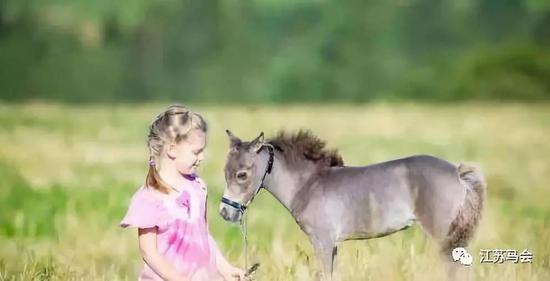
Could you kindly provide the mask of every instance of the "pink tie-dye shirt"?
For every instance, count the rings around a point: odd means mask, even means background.
[[[197,177],[184,177],[184,184],[179,188],[181,192],[175,197],[161,197],[151,188],[141,187],[133,196],[126,215],[120,223],[121,227],[131,227],[144,228],[157,227],[157,248],[159,252],[178,272],[192,280],[216,280],[220,278],[216,265],[216,254],[218,249],[208,230],[206,214],[206,205],[207,191],[205,183]],[[163,280],[145,263],[138,280]]]

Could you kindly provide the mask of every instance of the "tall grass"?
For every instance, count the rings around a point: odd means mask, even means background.
[[[372,104],[353,106],[223,107],[219,106],[191,106],[206,117],[210,125],[207,156],[200,173],[209,186],[209,223],[212,233],[231,261],[237,265],[243,265],[244,259],[239,228],[223,222],[216,212],[224,184],[223,167],[228,145],[224,131],[227,127],[244,139],[251,139],[263,130],[268,136],[280,129],[308,128],[342,152],[347,165],[364,165],[415,154],[431,154],[456,162],[480,162],[488,179],[488,200],[481,226],[470,248],[474,258],[473,270],[478,280],[550,280],[550,160],[550,104],[470,104],[456,105]],[[142,263],[138,253],[135,231],[118,228],[118,223],[124,214],[131,195],[144,180],[147,167],[146,130],[151,118],[166,106],[161,104],[74,107],[66,105],[30,103],[20,105],[0,104],[0,280],[135,280]],[[384,238],[342,243],[337,266],[341,280],[442,280],[444,272],[437,255],[437,246],[424,236],[420,228],[414,227]],[[266,192],[261,192],[248,213],[250,260],[262,263],[257,276],[259,280],[314,280],[316,266],[311,246],[285,209]],[[533,264],[479,264],[479,249],[529,249],[534,255]]]

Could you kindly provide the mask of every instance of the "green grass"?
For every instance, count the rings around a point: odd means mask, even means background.
[[[476,263],[480,249],[528,249],[534,253],[534,264],[473,265],[477,280],[550,280],[550,160],[550,104],[470,104],[456,105],[373,104],[357,106],[269,106],[247,107],[191,106],[206,117],[211,127],[206,161],[201,168],[201,176],[209,185],[209,224],[215,238],[233,263],[243,265],[244,259],[239,228],[223,222],[217,214],[218,203],[224,186],[223,167],[228,145],[224,130],[228,128],[245,139],[251,139],[263,130],[268,136],[280,129],[308,128],[342,152],[347,165],[364,165],[414,154],[431,154],[456,162],[477,162],[482,165],[488,180],[488,199],[482,223],[470,249]],[[151,118],[166,106],[161,104],[101,106],[77,106],[32,103],[19,105],[0,104],[0,280],[135,280],[141,264],[135,231],[118,228],[118,223],[124,214],[131,195],[144,180],[147,168],[146,130]],[[339,251],[338,270],[343,280],[441,280],[444,272],[438,259],[436,245],[425,237],[417,226],[384,238],[343,243]],[[250,260],[261,262],[258,280],[312,280],[315,270],[315,261],[310,243],[283,207],[267,193],[262,191],[249,210]]]

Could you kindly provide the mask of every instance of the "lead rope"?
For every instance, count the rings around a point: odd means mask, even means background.
[[[246,215],[246,211],[243,215],[243,217],[241,223],[241,230],[243,237],[244,251],[245,257],[244,255],[245,263],[244,268],[247,269],[248,267],[248,241],[247,234]]]
[[[241,219],[241,232],[243,237],[244,251],[244,258],[245,262],[244,267],[245,270],[248,270],[248,243],[247,232],[246,211],[245,213],[244,211],[243,216]],[[247,278],[248,276],[244,277]]]

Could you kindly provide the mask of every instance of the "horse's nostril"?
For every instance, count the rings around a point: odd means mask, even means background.
[[[220,211],[220,216],[221,214],[222,218],[227,219],[228,216],[227,211],[225,208],[222,208]]]

